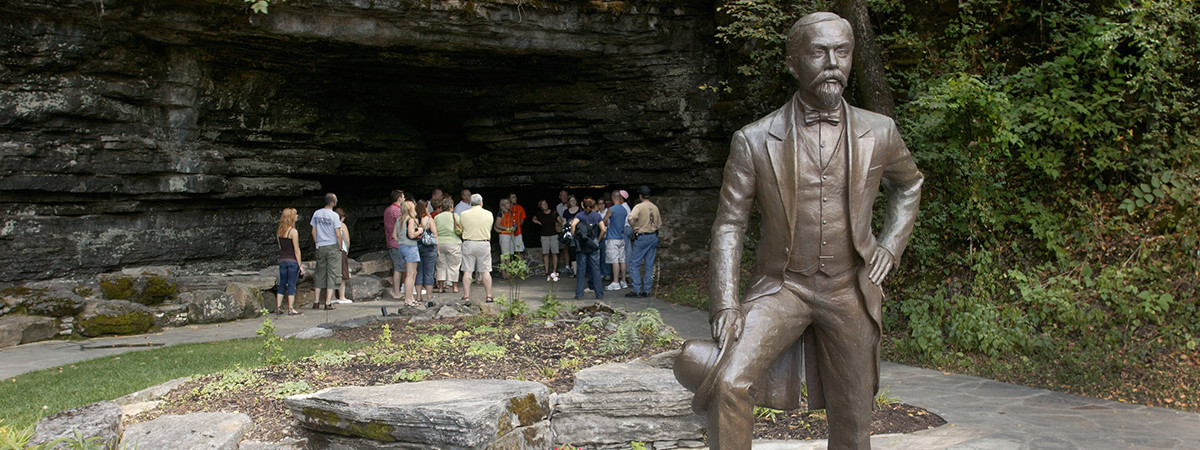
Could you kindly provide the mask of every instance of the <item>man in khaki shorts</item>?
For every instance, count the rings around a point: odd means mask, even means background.
[[[494,222],[494,214],[482,207],[483,200],[481,194],[471,194],[470,199],[470,208],[461,213],[461,222],[463,230],[462,256],[463,286],[463,299],[469,299],[472,276],[471,272],[480,272],[486,295],[485,300],[489,302],[493,301],[492,292],[490,235]]]

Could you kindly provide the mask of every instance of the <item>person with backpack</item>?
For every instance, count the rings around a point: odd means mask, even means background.
[[[579,301],[583,297],[586,283],[590,280],[592,289],[595,293],[597,299],[603,299],[604,293],[600,272],[600,255],[601,243],[607,230],[602,217],[596,210],[596,201],[589,197],[584,200],[582,210],[572,218],[570,229],[575,241],[577,268],[578,272],[575,299]]]

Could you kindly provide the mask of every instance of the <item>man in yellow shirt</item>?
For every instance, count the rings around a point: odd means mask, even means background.
[[[472,272],[479,272],[484,286],[487,303],[492,301],[491,255],[490,236],[494,221],[494,214],[482,207],[483,200],[481,194],[470,194],[470,208],[461,213],[462,237],[462,256],[463,286],[464,300],[469,299],[472,276]]]

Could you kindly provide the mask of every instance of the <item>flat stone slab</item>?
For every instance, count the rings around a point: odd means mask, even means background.
[[[99,438],[100,442],[111,445],[116,443],[121,435],[121,408],[114,402],[98,402],[77,408],[63,411],[41,419],[36,425],[34,436],[29,440],[29,445],[35,445],[49,442],[61,438],[74,438],[76,433],[84,439]],[[53,448],[67,448],[67,445],[60,445]]]
[[[313,327],[294,334],[287,337],[291,338],[303,340],[328,338],[333,336],[334,332],[330,329],[321,327]]]
[[[194,413],[183,415],[165,415],[150,421],[132,424],[126,428],[120,445],[141,450],[236,450],[245,435],[253,426],[253,422],[248,415],[240,413]]]
[[[303,427],[323,433],[361,439],[350,441],[334,436],[311,436],[313,443],[323,439],[330,448],[421,448],[476,449],[501,448],[517,450],[548,448],[549,389],[541,383],[509,380],[438,380],[432,381],[364,387],[336,387],[286,398],[285,403]]]
[[[589,447],[623,445],[633,441],[649,442],[664,441],[698,440],[706,423],[705,417],[693,413],[691,406],[693,395],[677,382],[672,370],[636,362],[604,364],[585,369],[576,374],[574,388],[569,392],[557,397],[552,423],[557,442]]]

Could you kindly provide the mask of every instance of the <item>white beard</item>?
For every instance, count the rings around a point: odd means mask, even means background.
[[[844,89],[840,84],[823,82],[815,86],[815,96],[818,104],[813,106],[818,109],[827,110],[834,109],[841,102]]]

